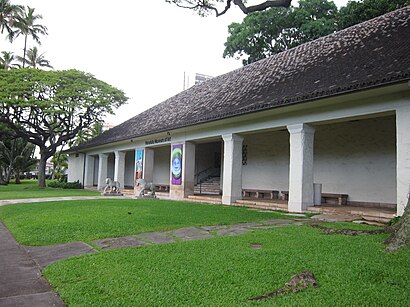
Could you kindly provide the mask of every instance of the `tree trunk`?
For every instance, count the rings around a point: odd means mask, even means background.
[[[10,164],[6,169],[6,174],[5,181],[7,185],[10,181],[11,175],[12,175],[13,167],[12,169],[12,165],[10,162]]]
[[[38,184],[40,188],[45,188],[46,186],[46,174],[45,176],[46,168],[46,162],[48,157],[43,154],[45,153],[41,153],[38,166]]]
[[[25,68],[26,60],[26,56],[27,40],[27,35],[26,33],[25,38],[24,50],[23,61],[23,68]]]
[[[5,185],[7,184],[4,179],[3,167],[0,166],[0,185]]]
[[[15,184],[21,184],[20,177],[20,170],[15,170],[15,176],[16,176],[15,180]]]
[[[403,214],[400,219],[398,223],[392,227],[392,234],[390,238],[385,242],[388,244],[386,248],[387,251],[395,251],[403,247],[410,245],[410,197],[408,201]]]

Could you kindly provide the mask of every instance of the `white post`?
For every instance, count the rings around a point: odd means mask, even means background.
[[[94,173],[94,169],[95,157],[90,155],[87,155],[86,158],[85,166],[85,170],[84,187],[92,187],[93,185]]]
[[[99,163],[98,182],[98,190],[102,190],[105,186],[105,181],[107,177],[107,170],[108,158],[108,154],[99,154]]]
[[[125,175],[125,152],[116,151],[114,152],[115,156],[114,173],[114,181],[118,181],[120,183],[120,187],[123,188],[124,188]]]
[[[223,149],[224,153],[223,162],[223,184],[222,203],[229,205],[233,203],[237,200],[242,198],[242,149],[243,137],[235,134],[222,135],[224,143]]]
[[[289,125],[287,128],[290,134],[290,162],[289,185],[289,192],[288,211],[293,212],[301,212],[309,206],[313,206],[314,202],[313,195],[313,162],[314,157],[313,153],[314,141],[314,128],[305,124]]]
[[[396,110],[396,122],[397,148],[396,147],[397,160],[397,215],[400,216],[404,213],[405,206],[406,207],[410,191],[410,105],[408,104],[401,107]]]

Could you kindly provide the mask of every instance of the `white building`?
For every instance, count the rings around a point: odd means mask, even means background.
[[[192,87],[119,125],[88,142],[70,150],[68,181],[81,181],[86,187],[95,185],[101,189],[106,178],[110,177],[132,188],[136,174],[136,160],[140,160],[141,172],[145,179],[161,185],[168,185],[171,199],[181,199],[193,194],[195,182],[209,175],[219,176],[223,203],[230,204],[242,198],[242,191],[247,189],[281,191],[288,196],[288,211],[301,212],[314,203],[314,183],[321,183],[323,193],[347,194],[347,204],[357,204],[397,206],[397,214],[402,215],[407,201],[410,184],[410,6],[380,17],[265,59]]]

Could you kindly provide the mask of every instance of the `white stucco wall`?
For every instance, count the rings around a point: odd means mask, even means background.
[[[68,181],[71,182],[78,181],[82,183],[83,182],[84,168],[84,154],[77,154],[79,155],[74,154],[70,154],[68,158],[68,166],[69,164],[68,173]]]
[[[363,120],[333,124],[320,125],[316,126],[314,146],[314,182],[323,184],[322,191],[326,193],[344,193],[349,195],[349,201],[366,202],[396,203],[396,163],[395,140],[395,120],[393,116]],[[247,165],[242,166],[243,188],[283,190],[288,190],[289,178],[289,134],[286,130],[247,135],[243,143],[247,146]]]
[[[134,182],[135,162],[135,151],[127,151],[125,157],[125,166],[124,181],[124,185],[128,187],[132,187],[134,186]]]
[[[357,201],[391,203],[396,203],[396,168],[395,135],[395,120],[393,116],[320,126],[316,126],[314,154],[314,181],[323,184],[322,191],[330,193],[344,193],[349,195],[348,201]]]
[[[170,183],[170,154],[171,156],[170,146],[165,146],[161,147],[158,147],[154,149],[154,167],[153,182],[156,184],[160,184],[169,185]]]
[[[242,182],[243,188],[282,190],[288,190],[289,180],[289,133],[286,131],[271,132],[247,135],[244,140],[243,145],[247,145],[247,165],[242,165]]]

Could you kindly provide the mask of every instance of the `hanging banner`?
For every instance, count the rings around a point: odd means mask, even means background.
[[[142,179],[143,175],[144,151],[145,150],[137,149],[135,152],[135,157],[136,169],[135,167],[136,172],[135,176],[135,180],[140,179]]]
[[[182,144],[172,145],[171,160],[171,168],[172,184],[175,185],[181,185],[182,183],[182,162],[183,146]]]

